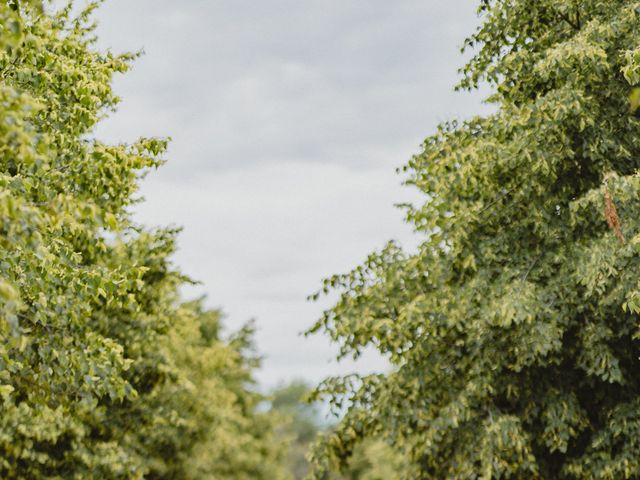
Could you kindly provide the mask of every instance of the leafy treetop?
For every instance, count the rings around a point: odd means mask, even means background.
[[[0,2],[0,337],[0,477],[22,479],[196,479],[284,479],[280,464],[280,447],[272,435],[272,419],[254,410],[261,397],[252,391],[252,369],[257,365],[250,350],[250,328],[227,340],[220,335],[219,313],[205,310],[200,302],[182,303],[177,289],[187,281],[167,260],[174,250],[176,231],[168,229],[149,230],[132,222],[129,211],[142,174],[162,163],[167,140],[146,137],[130,145],[107,145],[91,137],[94,126],[119,102],[110,85],[114,74],[125,72],[135,55],[116,55],[96,50],[91,15],[98,3],[92,3],[75,17],[70,5],[53,13],[34,0]]]
[[[640,477],[640,414],[638,369],[640,294],[640,176],[640,121],[637,116],[640,99],[640,2],[624,0],[482,0],[478,10],[483,22],[464,45],[476,53],[462,70],[461,89],[472,89],[485,82],[491,85],[495,114],[442,124],[404,168],[409,182],[423,193],[423,203],[409,209],[407,217],[424,240],[416,253],[408,254],[392,243],[350,273],[326,279],[323,291],[340,290],[340,300],[313,326],[341,344],[343,355],[358,355],[365,346],[373,346],[390,359],[394,369],[388,374],[327,379],[317,390],[349,410],[337,431],[314,449],[315,478],[323,478],[324,472],[344,468],[357,443],[380,435],[408,457],[401,476],[408,479],[521,478],[627,479]]]

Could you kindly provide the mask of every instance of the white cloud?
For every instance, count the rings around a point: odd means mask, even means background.
[[[359,170],[333,164],[290,163],[258,165],[240,170],[206,174],[188,183],[150,177],[143,191],[147,201],[138,207],[138,217],[150,224],[162,225],[178,223],[184,227],[175,261],[192,277],[203,281],[204,285],[191,293],[210,292],[209,305],[222,307],[228,315],[227,324],[234,329],[253,316],[257,318],[259,330],[257,336],[258,346],[268,356],[261,378],[269,384],[278,380],[278,371],[301,374],[308,369],[315,370],[315,378],[337,368],[325,365],[334,352],[321,337],[304,339],[299,336],[320,315],[323,304],[309,304],[304,298],[318,289],[322,277],[353,268],[369,251],[381,247],[391,235],[407,244],[412,241],[409,226],[402,223],[402,213],[393,207],[393,202],[404,199],[410,200],[409,190],[400,188],[399,181],[391,169]]]
[[[170,163],[145,179],[143,191],[148,201],[137,209],[137,219],[149,224],[178,224],[184,227],[175,261],[192,277],[202,281],[212,303],[228,312],[228,324],[233,328],[250,318],[257,318],[259,349],[267,357],[259,378],[266,384],[301,375],[314,380],[354,366],[326,364],[336,351],[323,337],[301,338],[297,335],[312,323],[329,303],[309,304],[304,298],[318,288],[323,277],[348,270],[392,237],[410,243],[417,240],[392,204],[412,198],[415,192],[401,187],[393,169],[406,161],[439,121],[481,110],[479,95],[454,94],[451,89],[462,61],[457,48],[476,23],[472,4],[466,0],[409,0],[397,3],[384,0],[184,0],[110,0],[99,13],[101,44],[115,51],[145,49],[146,53],[131,73],[116,82],[116,90],[124,99],[120,111],[98,129],[97,134],[108,141],[132,140],[141,135],[171,135]],[[383,368],[384,362],[373,355],[364,363],[369,368]]]

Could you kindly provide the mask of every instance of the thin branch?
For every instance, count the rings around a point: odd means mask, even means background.
[[[558,12],[558,17],[562,20],[569,24],[572,28],[576,30],[580,30],[580,24],[578,23],[573,22],[568,15],[564,13]]]
[[[7,75],[16,65],[20,57],[16,55],[16,57],[3,69],[1,73],[1,77],[4,79]]]
[[[501,196],[492,201],[478,212],[478,215],[480,215],[500,201],[515,190],[519,188],[524,182],[524,180],[522,181],[505,192],[501,194]]]
[[[523,282],[526,281],[527,277],[534,267],[542,257],[543,256],[545,252],[544,251],[540,253],[540,254],[533,262],[529,267],[523,276],[522,279]]]

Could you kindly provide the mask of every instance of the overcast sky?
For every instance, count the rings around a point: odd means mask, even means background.
[[[402,183],[394,169],[406,162],[440,121],[487,111],[479,95],[452,92],[462,60],[458,48],[477,23],[473,0],[108,0],[98,13],[100,45],[118,51],[145,49],[145,54],[130,73],[116,81],[116,92],[124,99],[118,112],[100,126],[97,136],[110,141],[131,141],[140,136],[172,136],[168,164],[147,177],[141,190],[147,201],[136,209],[136,219],[149,225],[178,225],[184,227],[175,261],[185,273],[204,283],[187,294],[207,293],[209,306],[223,308],[229,331],[254,317],[258,325],[257,346],[265,359],[258,377],[264,388],[299,376],[313,382],[332,374],[385,369],[384,361],[371,353],[357,364],[331,361],[337,349],[320,336],[300,337],[330,303],[308,303],[306,297],[317,290],[323,277],[349,270],[392,238],[411,248],[418,239],[393,203],[415,200],[416,194]]]

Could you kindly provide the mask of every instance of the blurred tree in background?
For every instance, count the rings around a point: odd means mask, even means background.
[[[321,406],[307,401],[311,388],[307,383],[300,379],[277,387],[271,394],[271,409],[280,419],[279,432],[288,445],[288,468],[295,480],[303,480],[310,471],[310,464],[307,458],[310,446],[319,436],[330,435],[334,425],[322,416]],[[327,473],[325,480],[393,480],[398,478],[398,472],[402,459],[392,448],[379,439],[368,439],[357,446],[346,470],[342,473]]]
[[[341,474],[334,474],[335,480],[396,480],[400,479],[404,460],[402,455],[382,440],[377,438],[368,438],[356,446],[352,456],[349,460],[346,470]]]
[[[288,461],[289,469],[295,479],[303,479],[308,472],[309,466],[306,456],[309,447],[318,435],[325,427],[322,421],[322,417],[317,406],[306,402],[305,398],[310,391],[310,386],[302,380],[295,380],[290,383],[281,385],[271,393],[271,409],[281,417],[280,433],[288,445]]]
[[[375,348],[390,360],[394,369],[388,374],[326,379],[316,393],[329,397],[338,411],[348,411],[336,429],[315,446],[313,457],[315,478],[324,479],[329,471],[346,471],[359,443],[369,438],[382,438],[407,457],[399,474],[403,479],[536,479],[640,479],[640,332],[639,328],[640,298],[640,118],[640,2],[625,0],[480,0],[481,24],[465,45],[475,53],[462,72],[461,89],[472,89],[486,81],[492,88],[496,112],[488,117],[442,124],[407,165],[408,183],[422,191],[424,203],[408,208],[408,219],[424,239],[416,253],[408,254],[392,243],[352,272],[325,280],[324,291],[338,290],[342,297],[311,330],[324,332],[341,345],[341,354],[357,356],[367,345]]]
[[[149,230],[132,222],[130,210],[142,174],[161,164],[167,141],[146,138],[130,145],[106,145],[92,138],[93,127],[119,102],[111,88],[112,75],[126,71],[134,55],[115,55],[95,50],[91,15],[95,2],[75,16],[70,7],[52,13],[35,0],[0,2],[0,432],[0,477],[10,479],[272,479],[289,478],[282,467],[282,446],[273,434],[273,418],[255,410],[262,397],[253,391],[252,373],[257,365],[248,327],[228,338],[222,337],[219,313],[202,308],[202,302],[182,303],[177,289],[189,281],[169,264],[177,231],[167,229]]]

